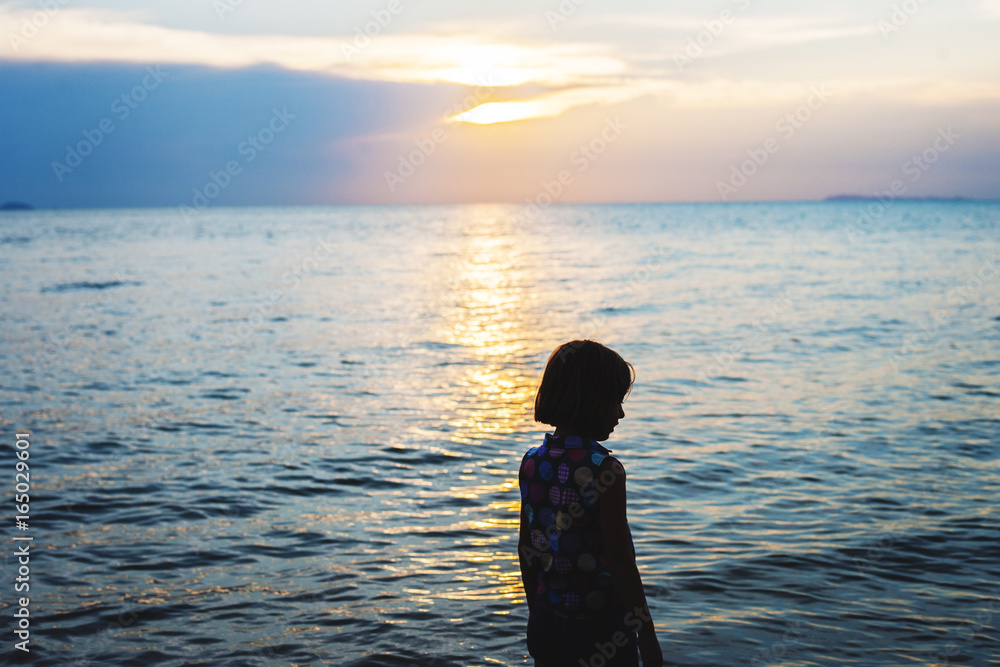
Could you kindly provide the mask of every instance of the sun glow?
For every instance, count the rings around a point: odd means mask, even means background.
[[[456,391],[447,408],[456,416],[448,423],[457,429],[452,439],[462,442],[523,430],[531,424],[530,414],[537,377],[535,372],[526,370],[525,359],[537,356],[537,350],[528,350],[540,332],[533,330],[526,315],[526,300],[531,299],[524,286],[532,284],[531,270],[522,256],[523,240],[517,229],[509,223],[510,213],[506,208],[482,205],[468,208],[451,290],[458,298],[457,308],[450,309],[439,335],[448,342],[468,350],[475,361],[455,368],[458,372],[452,383]]]
[[[546,112],[544,104],[537,100],[531,101],[509,102],[492,102],[483,104],[463,113],[454,116],[452,120],[461,122],[481,125],[514,121],[535,118],[548,117],[555,114]]]
[[[595,104],[614,104],[626,102],[648,93],[665,90],[663,83],[640,80],[613,85],[568,88],[526,100],[488,102],[450,118],[451,121],[482,125],[530,119],[556,117],[571,108]]]

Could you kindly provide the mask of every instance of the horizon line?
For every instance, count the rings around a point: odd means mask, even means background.
[[[860,203],[881,201],[919,203],[1000,203],[1000,198],[978,198],[959,195],[949,196],[896,197],[890,198],[860,195],[833,195],[820,199],[795,199],[728,201],[705,200],[665,201],[570,201],[546,203],[542,208],[561,206],[623,206],[716,205],[797,204],[820,203]],[[268,208],[402,207],[471,206],[529,206],[530,202],[491,201],[463,202],[444,201],[440,202],[410,202],[388,203],[369,202],[273,204],[247,204],[215,205],[195,210],[196,214],[210,210]],[[53,211],[127,210],[146,210],[179,209],[185,204],[136,206],[122,205],[48,207],[35,206],[16,200],[10,200],[0,204],[0,213],[23,213]]]

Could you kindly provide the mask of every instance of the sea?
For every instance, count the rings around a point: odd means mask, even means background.
[[[666,664],[687,666],[1000,665],[1000,202],[859,200],[809,203],[405,206],[16,211],[0,213],[0,385],[5,538],[1,538],[2,663],[44,665],[307,665],[427,667],[532,665],[525,646],[526,607],[516,557],[519,459],[552,428],[532,420],[533,395],[547,357],[559,343],[589,337],[613,348],[634,366],[636,379],[609,447],[627,469],[628,514],[639,565]]]

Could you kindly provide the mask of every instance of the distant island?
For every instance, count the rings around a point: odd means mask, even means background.
[[[978,201],[973,199],[965,197],[930,197],[900,197],[890,198],[894,201],[936,202],[947,203],[957,203]],[[853,202],[860,201],[864,202],[871,201],[881,201],[886,199],[886,197],[860,195],[856,194],[840,194],[827,197],[822,201],[842,201]]]
[[[23,211],[34,210],[34,207],[28,204],[21,202],[12,201],[10,202],[6,202],[0,205],[0,211]]]

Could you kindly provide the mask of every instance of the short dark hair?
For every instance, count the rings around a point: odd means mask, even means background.
[[[634,381],[634,368],[616,352],[593,340],[575,340],[563,344],[556,348],[549,357],[536,393],[534,408],[534,420],[557,427],[581,428],[588,433],[598,433],[603,423],[608,407],[624,400]]]

